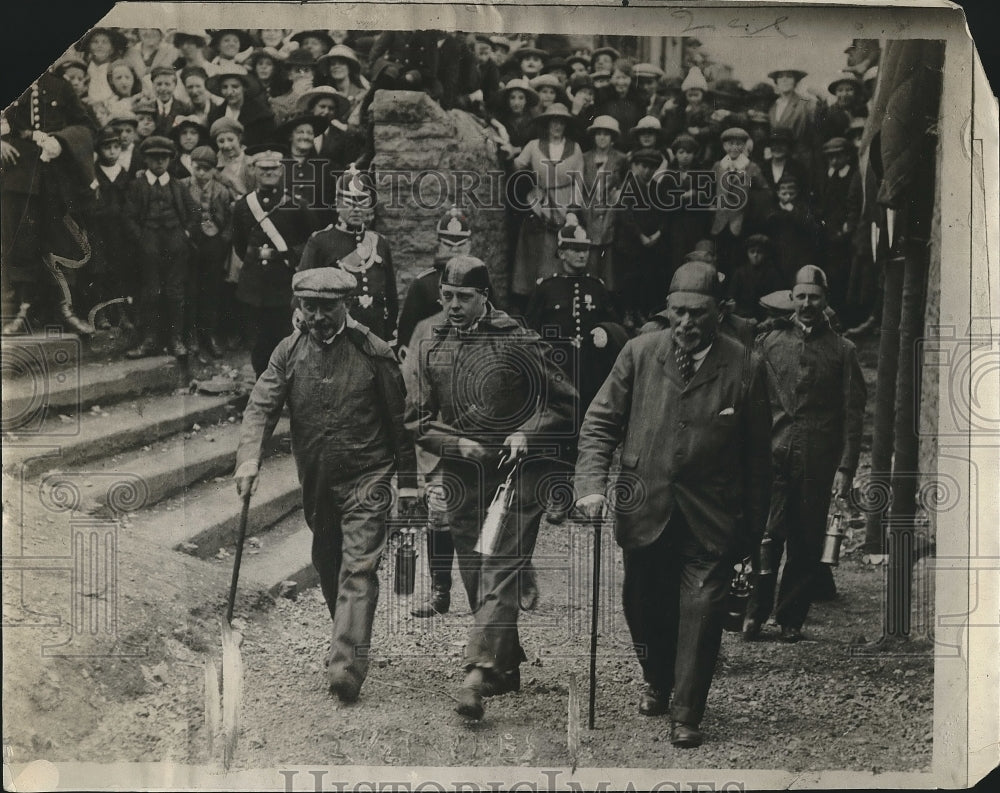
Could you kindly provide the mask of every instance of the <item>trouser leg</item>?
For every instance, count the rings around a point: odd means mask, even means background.
[[[255,341],[251,353],[251,361],[257,378],[266,370],[270,357],[278,343],[292,332],[292,311],[290,307],[278,306],[270,306],[257,309],[258,324]]]
[[[798,483],[795,499],[790,499],[790,507],[794,508],[794,514],[789,515],[785,565],[775,610],[776,620],[783,626],[801,629],[810,608],[816,578],[822,573],[819,569],[829,501],[829,481],[823,488],[817,478],[811,478]]]

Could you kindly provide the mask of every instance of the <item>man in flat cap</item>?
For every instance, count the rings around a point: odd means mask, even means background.
[[[454,256],[442,269],[440,295],[448,322],[434,329],[433,337],[409,355],[419,355],[419,397],[412,423],[420,446],[441,457],[442,477],[451,482],[446,502],[447,516],[474,621],[466,643],[464,665],[467,675],[458,695],[457,713],[473,720],[483,717],[483,698],[520,690],[519,664],[526,659],[517,630],[520,601],[518,584],[531,559],[542,513],[537,494],[539,483],[551,468],[552,453],[561,436],[572,430],[577,395],[549,358],[549,347],[533,332],[490,304],[490,281],[486,265],[474,256]],[[511,470],[514,463],[513,499],[491,554],[476,552],[488,505]]]
[[[285,182],[283,159],[288,152],[277,146],[261,146],[248,149],[258,187],[238,200],[233,211],[233,252],[243,262],[236,293],[237,300],[246,306],[247,333],[251,339],[251,362],[258,377],[266,369],[271,353],[292,325],[292,296],[291,281],[309,236],[315,229],[313,216],[308,207],[300,206],[283,188]]]
[[[773,485],[766,534],[776,552],[775,570],[784,548],[785,562],[774,612],[784,641],[795,642],[802,638],[801,629],[823,573],[821,557],[831,496],[847,497],[859,459],[866,388],[853,343],[839,336],[830,326],[826,313],[828,286],[823,270],[808,264],[797,271],[791,292],[794,314],[791,320],[779,324],[758,340],[758,348],[766,365],[768,391],[773,417],[772,444]],[[777,575],[759,576],[750,602],[743,632],[746,640],[756,639],[772,610]]]
[[[716,269],[705,262],[689,262],[676,270],[669,291],[670,330],[640,335],[627,343],[586,414],[581,432],[575,482],[578,509],[592,519],[600,519],[608,505],[609,475],[615,450],[623,443],[616,492],[632,494],[616,504],[616,538],[624,553],[623,605],[646,685],[638,707],[642,715],[655,716],[670,712],[672,744],[689,748],[702,744],[701,722],[721,641],[726,600],[735,562],[749,554],[759,541],[766,516],[769,489],[770,411],[761,362],[733,339],[718,332],[720,285]]]
[[[185,358],[187,350],[182,340],[185,304],[185,289],[189,265],[194,249],[194,237],[200,225],[200,209],[185,185],[169,176],[168,167],[176,152],[175,144],[166,137],[151,135],[140,144],[140,151],[146,166],[129,185],[125,205],[125,222],[131,241],[137,252],[140,277],[140,301],[138,313],[141,335],[139,344],[125,353],[128,358],[139,358],[157,354],[164,340],[170,355]]]
[[[256,488],[263,448],[288,403],[291,425],[292,447],[302,491],[305,519],[313,533],[312,558],[333,623],[326,673],[329,690],[343,702],[355,702],[367,673],[373,621],[379,592],[378,565],[386,544],[386,518],[391,503],[389,482],[396,471],[413,471],[413,449],[403,425],[405,393],[397,362],[388,345],[349,316],[344,298],[357,287],[353,275],[329,266],[296,273],[291,286],[303,314],[303,326],[280,341],[254,387],[245,410],[236,459],[235,479],[240,496]]]

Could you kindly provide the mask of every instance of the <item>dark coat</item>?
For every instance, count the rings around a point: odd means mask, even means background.
[[[270,142],[274,137],[276,130],[275,116],[266,99],[260,96],[246,99],[237,119],[244,129],[242,143],[247,147]],[[226,103],[218,105],[213,105],[209,111],[208,118],[206,126],[210,127],[217,120],[225,115],[226,109]]]
[[[156,121],[156,126],[153,134],[169,137],[173,125],[176,118],[192,114],[192,106],[181,100],[174,98],[171,104],[170,110],[166,115],[157,114]],[[156,103],[157,110],[159,108],[158,102]]]
[[[407,347],[418,323],[440,312],[442,308],[439,297],[440,270],[434,266],[419,273],[409,286],[399,317],[398,328],[398,342],[401,347]]]
[[[138,245],[142,242],[144,234],[143,228],[149,212],[149,205],[153,189],[147,180],[145,172],[141,172],[129,183],[125,208],[125,223],[132,242]],[[180,219],[182,227],[190,241],[197,233],[200,222],[200,210],[186,186],[176,179],[172,178],[166,183],[171,196],[172,204]]]
[[[759,542],[766,521],[770,484],[770,412],[762,362],[745,347],[720,334],[691,381],[686,386],[677,369],[672,334],[668,331],[641,335],[628,342],[586,414],[580,436],[575,485],[578,497],[607,492],[612,458],[618,445],[623,442],[618,488],[629,496],[617,498],[616,540],[626,550],[648,546],[660,536],[676,508],[682,511],[695,539],[712,555],[737,559],[751,551]]]

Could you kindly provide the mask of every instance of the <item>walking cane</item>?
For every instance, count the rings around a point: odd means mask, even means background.
[[[226,622],[231,625],[243,550],[246,534],[251,493],[251,488],[249,485],[242,497],[242,504],[233,570],[227,605]]]
[[[596,662],[599,604],[600,582],[601,547],[601,531],[603,514],[593,520],[593,554],[592,587],[591,639],[590,646],[590,676],[589,699],[588,729],[593,730],[595,721],[596,681]]]

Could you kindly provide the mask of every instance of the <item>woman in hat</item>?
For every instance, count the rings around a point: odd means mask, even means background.
[[[104,104],[108,112],[112,115],[122,110],[132,110],[142,90],[140,78],[131,65],[126,60],[119,60],[109,64],[108,79],[115,97]]]
[[[771,71],[768,76],[776,85],[777,96],[769,112],[769,120],[773,129],[780,126],[789,129],[792,135],[792,153],[811,174],[815,170],[814,166],[818,161],[815,151],[817,144],[814,121],[816,104],[813,99],[804,97],[796,91],[797,84],[808,74],[802,70],[790,68]]]
[[[662,127],[659,120],[653,116],[647,115],[639,119],[629,134],[630,139],[629,152],[644,148],[661,151],[663,147]]]
[[[303,114],[292,117],[278,127],[275,136],[276,142],[288,147],[292,161],[287,170],[289,181],[289,191],[294,201],[302,206],[307,207],[316,228],[322,228],[335,220],[334,214],[328,207],[328,203],[335,194],[335,181],[330,178],[330,172],[341,174],[340,162],[343,158],[343,152],[336,163],[332,163],[315,144],[324,142],[324,133],[329,127],[328,119],[322,116]]]
[[[628,169],[627,157],[614,146],[620,135],[620,128],[617,120],[610,116],[596,116],[586,131],[593,146],[583,154],[583,183],[589,197],[583,211],[584,222],[591,236],[592,246],[588,257],[587,271],[590,275],[603,279],[609,290],[614,289],[611,255],[614,233],[613,196],[621,185]]]
[[[182,71],[189,66],[199,68],[205,72],[207,78],[219,73],[219,68],[206,57],[205,49],[209,39],[208,33],[204,30],[192,29],[181,29],[173,32],[169,38],[172,44],[179,52],[180,56],[173,64],[175,68]],[[184,81],[182,76],[180,82]]]
[[[631,63],[625,59],[618,59],[612,72],[609,86],[597,91],[596,109],[599,115],[610,115],[618,120],[622,136],[617,145],[624,151],[627,144],[628,136],[632,128],[644,114],[646,103],[639,92]]]
[[[160,66],[173,67],[180,54],[173,44],[165,40],[163,30],[155,28],[139,28],[139,41],[129,46],[124,59],[140,79],[151,73],[152,69]]]
[[[295,49],[281,62],[282,82],[285,91],[270,93],[269,102],[279,125],[298,112],[296,108],[301,97],[314,88],[316,75],[316,61],[309,52],[303,49]]]
[[[243,142],[247,147],[271,141],[276,126],[274,114],[269,105],[262,96],[261,91],[255,78],[247,74],[223,73],[209,79],[209,90],[225,98],[225,104],[214,107],[209,111],[209,127],[216,120],[225,116],[239,122],[244,129]]]
[[[530,80],[530,86],[537,93],[539,101],[536,110],[536,115],[544,112],[555,103],[569,106],[569,101],[559,81],[554,75],[542,74]]]
[[[539,103],[539,97],[528,81],[516,77],[508,82],[498,94],[499,107],[495,119],[503,127],[505,139],[501,156],[511,160],[516,157],[533,136],[534,110]]]
[[[616,63],[621,57],[619,52],[612,47],[601,47],[592,52],[590,61],[592,71],[597,72],[602,71],[613,72]]]
[[[587,139],[586,131],[597,115],[595,102],[596,98],[596,92],[590,74],[576,74],[571,79],[568,93],[570,100],[570,110],[575,118],[577,134],[576,138]]]
[[[305,50],[317,60],[328,53],[334,46],[334,41],[327,30],[305,30],[292,35],[290,40],[297,43],[299,47]]]
[[[298,42],[292,41],[289,35],[290,31],[286,29],[257,29],[255,33],[256,41],[263,50],[279,61],[284,61],[290,54],[299,48]]]
[[[87,74],[89,79],[88,98],[93,102],[102,102],[114,99],[107,75],[109,66],[112,61],[122,57],[127,47],[127,39],[118,29],[104,28],[94,28],[76,44],[76,49],[84,54],[87,64]]]
[[[587,56],[581,53],[575,53],[566,59],[566,64],[569,70],[569,80],[578,75],[590,75],[591,60]]]
[[[172,127],[169,131],[169,136],[177,144],[177,154],[168,167],[168,171],[172,178],[182,179],[191,177],[193,173],[193,167],[192,154],[197,147],[207,144],[209,130],[200,120],[197,116],[188,115],[176,118]]]
[[[548,52],[538,48],[529,46],[525,46],[517,49],[510,58],[511,62],[516,63],[520,70],[520,77],[529,81],[541,74],[545,61],[549,56]]]
[[[279,59],[263,49],[256,49],[245,62],[250,73],[256,78],[268,100],[286,93],[292,85],[286,78]]]
[[[252,41],[248,33],[242,29],[216,29],[211,31],[210,45],[216,53],[216,57],[210,62],[217,67],[219,74],[246,74],[247,70],[244,63],[252,52]]]
[[[190,115],[197,117],[202,123],[208,126],[208,117],[212,108],[223,104],[225,100],[209,92],[207,87],[208,75],[201,66],[186,66],[180,70],[179,76],[191,109]]]
[[[360,125],[360,109],[370,86],[361,73],[361,63],[354,50],[345,45],[341,44],[331,48],[329,52],[317,60],[318,82],[333,87],[350,101],[351,110],[348,116],[349,124]]]
[[[567,133],[574,118],[565,106],[557,103],[534,118],[539,137],[530,140],[514,161],[514,169],[532,173],[534,186],[527,197],[531,212],[521,226],[514,263],[510,293],[513,306],[516,302],[522,309],[535,286],[536,279],[553,274],[555,266],[558,230],[564,225],[567,207],[581,204],[577,183],[573,175],[582,173],[583,161],[581,148]]]
[[[851,71],[847,71],[829,84],[828,91],[834,98],[833,104],[817,103],[816,122],[819,138],[824,141],[845,135],[853,118],[867,116],[867,109],[862,98],[863,88],[861,81]]]

